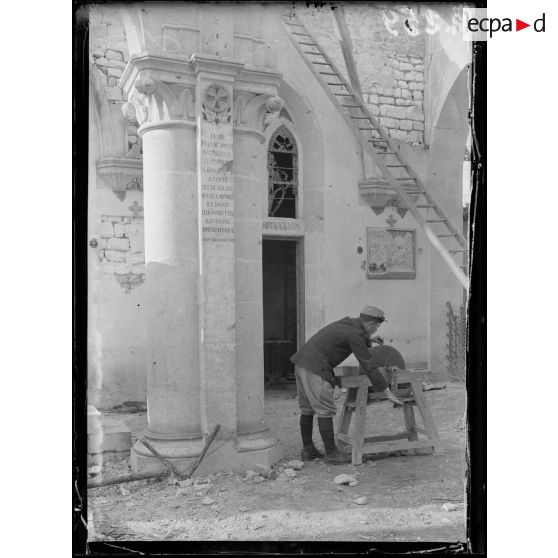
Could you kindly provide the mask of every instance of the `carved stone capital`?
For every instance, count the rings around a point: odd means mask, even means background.
[[[236,91],[235,95],[233,109],[233,124],[239,128],[250,128],[259,131],[263,131],[278,114],[284,106],[284,101],[279,97],[275,95],[265,94],[257,94]]]
[[[131,117],[134,111],[139,124],[158,123],[168,120],[179,120],[194,121],[195,115],[195,89],[193,85],[170,83],[148,77],[144,77],[140,75],[134,83],[134,89],[130,92],[128,102],[123,105],[123,112],[126,117]]]

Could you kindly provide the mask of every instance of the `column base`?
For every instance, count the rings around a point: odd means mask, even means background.
[[[243,472],[259,464],[269,467],[283,457],[284,451],[281,443],[271,435],[269,431],[255,434],[240,435],[233,439],[214,439],[196,471],[195,476],[201,476],[217,472]],[[172,463],[180,473],[187,471],[193,464],[201,452],[204,445],[204,439],[169,441],[158,441],[150,439],[149,443],[164,457]],[[165,467],[141,442],[136,441],[131,451],[130,463],[133,471],[139,473],[157,473],[166,471]]]

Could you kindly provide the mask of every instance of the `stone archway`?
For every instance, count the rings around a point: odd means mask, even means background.
[[[428,162],[428,188],[456,226],[460,227],[463,220],[462,195],[463,165],[469,128],[468,116],[469,100],[468,77],[468,68],[466,65],[455,79],[444,101],[436,123],[432,130],[432,139]],[[437,252],[431,249],[430,324],[431,332],[444,332],[447,328],[447,301],[455,308],[459,308],[463,297],[463,290]],[[447,370],[447,340],[445,335],[430,335],[431,370],[441,373]]]

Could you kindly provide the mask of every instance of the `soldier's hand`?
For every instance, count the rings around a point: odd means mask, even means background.
[[[373,343],[384,345],[384,340],[381,336],[375,335],[370,338],[370,341]]]
[[[394,403],[394,408],[399,407],[404,405],[404,403],[397,398],[391,391],[388,387],[384,392],[386,396],[390,401]]]

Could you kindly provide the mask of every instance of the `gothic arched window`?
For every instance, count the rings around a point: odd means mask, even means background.
[[[270,139],[268,151],[268,217],[297,218],[298,176],[298,151],[296,142],[292,134],[285,126],[281,126],[275,132]]]

